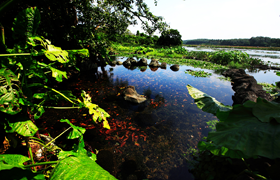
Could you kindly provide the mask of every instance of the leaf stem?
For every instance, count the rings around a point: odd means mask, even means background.
[[[47,106],[43,106],[46,108],[60,109],[77,109],[81,107],[57,107]]]
[[[64,131],[56,137],[49,142],[49,143],[44,146],[45,147],[46,147],[54,141],[59,137],[62,135],[71,128],[73,127],[70,127]]]
[[[52,164],[56,164],[60,161],[49,161],[47,162],[43,162],[29,165],[25,165],[24,168],[35,167],[36,166],[47,165]]]
[[[45,88],[50,89],[55,92],[59,94],[73,104],[77,104],[72,101],[70,99],[60,92],[52,88],[47,87],[49,86],[44,86]]]
[[[0,54],[0,56],[28,56],[32,54],[30,53],[18,53],[14,54]]]

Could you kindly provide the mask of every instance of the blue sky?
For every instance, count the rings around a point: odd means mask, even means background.
[[[244,38],[249,38],[259,36],[265,36],[273,38],[280,38],[280,0],[158,0],[157,6],[154,5],[154,0],[144,0],[150,9],[151,12],[157,16],[163,16],[165,20],[170,26],[170,27],[179,31],[183,40],[190,39],[204,38],[211,39],[221,39]],[[130,26],[129,28],[134,35],[138,29],[141,31],[141,25],[136,26]]]

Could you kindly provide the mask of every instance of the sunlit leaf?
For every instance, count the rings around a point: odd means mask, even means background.
[[[69,133],[68,138],[69,139],[75,139],[81,137],[82,137],[86,130],[87,129],[77,126],[73,125],[68,119],[61,119],[60,122],[65,122],[67,123],[73,128],[71,132]]]
[[[214,98],[191,86],[192,85],[187,85],[187,90],[188,88],[189,93],[195,101],[195,102],[197,105],[197,107],[201,109],[205,112],[211,113],[215,116],[218,110],[223,111],[228,111],[232,109],[232,108],[233,107],[224,105],[218,101]]]
[[[15,122],[8,122],[10,129],[6,128],[6,132],[9,133],[13,133],[15,132],[19,134],[20,135],[27,137],[34,136],[35,134],[38,130],[37,126],[30,120],[24,120],[24,118],[23,118],[19,120],[21,121]]]

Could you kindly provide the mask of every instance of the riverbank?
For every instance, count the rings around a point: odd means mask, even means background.
[[[280,51],[280,47],[262,47],[256,46],[258,47],[254,46],[237,46],[221,45],[205,45],[203,44],[199,45],[183,44],[183,46],[190,47],[200,47],[215,48],[230,48],[245,49],[250,49],[263,50],[267,50]]]
[[[225,51],[223,50],[214,52],[194,51],[189,51],[182,46],[170,47],[156,47],[134,46],[117,44],[113,44],[112,49],[111,48],[112,54],[116,54],[116,52],[119,56],[153,57],[157,57],[161,59],[167,60],[167,63],[173,64],[190,65],[202,65],[203,68],[210,69],[217,69],[215,68],[210,68],[213,66],[221,66],[216,68],[222,69],[233,68],[241,68],[245,69],[254,67],[255,66],[263,64],[260,59],[250,57],[247,53],[238,51]]]

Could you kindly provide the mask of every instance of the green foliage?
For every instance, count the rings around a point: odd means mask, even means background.
[[[157,44],[160,45],[169,46],[173,45],[177,46],[175,45],[180,45],[182,44],[182,40],[181,37],[182,37],[178,30],[174,29],[171,29],[163,32],[162,33],[159,39],[158,40]]]
[[[199,45],[203,44],[212,45],[220,45],[239,46],[263,46],[268,47],[269,50],[271,46],[275,47],[280,47],[280,39],[278,38],[274,38],[258,36],[259,37],[252,37],[249,39],[228,39],[224,40],[214,39],[203,39],[185,40],[182,42],[185,44],[195,44]],[[243,47],[246,48],[255,48],[253,47]]]
[[[212,73],[208,73],[202,70],[198,71],[186,71],[185,73],[189,74],[196,77],[208,77],[212,75]]]
[[[45,180],[45,178],[43,174],[39,173],[34,173],[29,169],[25,169],[23,165],[23,163],[28,161],[31,160],[27,157],[22,155],[14,154],[3,154],[1,155],[0,156],[0,174],[1,178],[6,179],[21,179],[40,180]]]
[[[81,153],[77,156],[71,156],[61,160],[56,166],[52,172],[50,180],[72,179],[82,180],[82,179],[103,180],[115,180],[116,178],[110,174],[96,163],[94,159],[86,153]],[[95,153],[91,155],[95,156]]]
[[[272,96],[278,96],[279,94],[278,90],[277,92],[278,87],[275,87],[277,86],[272,84],[266,83],[259,83],[257,84],[262,85],[263,89],[264,90]],[[277,85],[277,82],[276,83]]]
[[[224,147],[235,152],[240,155],[241,151],[245,158],[259,156],[266,157],[272,159],[279,158],[280,154],[278,150],[280,146],[278,137],[280,133],[280,107],[279,103],[273,102],[269,102],[263,99],[258,98],[257,102],[247,101],[242,105],[236,105],[231,108],[225,110],[221,109],[214,111],[207,110],[204,106],[204,98],[199,98],[201,96],[213,99],[213,98],[195,89],[197,91],[190,91],[190,93],[195,100],[199,108],[207,112],[214,113],[220,121],[216,125],[216,132],[209,132],[207,140],[213,142],[213,144],[205,143],[200,143],[205,149],[212,150],[218,147]],[[215,108],[217,105],[213,103],[209,107]],[[229,157],[235,157],[235,155],[230,154],[232,155]],[[191,90],[191,87],[187,88]]]
[[[212,53],[209,57],[210,61],[221,64],[225,65],[231,63],[231,62],[236,63],[247,63],[248,58],[249,60],[249,56],[246,52],[236,51],[226,51],[222,50]]]
[[[37,7],[33,7],[35,8],[28,8],[20,12],[17,16],[14,21],[12,31],[13,29],[13,38],[23,40],[27,38],[35,35],[39,25],[41,17],[40,18],[40,13]]]
[[[206,122],[208,126],[208,128],[209,128],[213,131],[217,130],[216,129],[216,124],[220,121],[216,120],[211,120],[207,122]]]
[[[19,84],[19,81],[17,77],[11,70],[5,68],[1,68],[3,69],[0,69],[0,105],[1,103],[0,109],[2,112],[7,113],[12,115],[16,114],[21,111],[22,108],[21,108],[19,103],[20,91],[18,84]]]
[[[98,179],[116,179],[95,163],[96,157],[94,154],[84,149],[83,133],[86,132],[84,128],[75,126],[66,119],[60,120],[69,124],[73,130],[68,134],[68,139],[79,138],[79,144],[74,146],[74,150],[69,152],[63,150],[55,145],[49,146],[54,139],[46,145],[41,139],[33,137],[38,130],[34,120],[40,118],[45,111],[44,108],[62,108],[60,107],[49,107],[43,106],[45,101],[53,101],[57,102],[64,98],[77,107],[67,107],[70,108],[80,108],[84,107],[89,108],[89,112],[94,116],[95,120],[103,121],[103,126],[109,129],[110,127],[106,119],[109,114],[91,102],[89,95],[82,91],[83,103],[78,99],[69,91],[58,91],[46,85],[48,78],[46,74],[50,70],[54,78],[58,81],[62,81],[63,76],[67,78],[65,71],[61,71],[57,68],[57,64],[63,64],[67,65],[74,62],[74,54],[79,53],[83,56],[88,56],[89,54],[87,49],[66,51],[51,44],[49,40],[42,38],[44,37],[34,36],[40,20],[39,12],[36,8],[29,8],[21,12],[16,18],[14,24],[14,37],[20,41],[11,49],[5,49],[11,54],[1,54],[0,83],[0,110],[7,114],[0,122],[4,127],[4,133],[13,133],[18,136],[25,137],[26,144],[29,150],[30,158],[21,155],[9,154],[0,155],[0,176],[6,179],[45,179],[43,174],[31,172],[31,167],[52,164],[58,164],[52,174],[51,179],[63,179],[67,176],[62,172],[68,171],[67,177],[81,178],[80,172],[86,174],[89,179],[94,179],[95,176]],[[53,153],[54,150],[60,150],[59,161],[44,162],[34,163],[33,154],[30,145],[31,142],[39,145],[45,151],[49,151]],[[52,63],[37,62],[33,56],[42,56],[42,54]],[[36,93],[32,92],[32,87],[40,87],[49,90],[44,93]],[[42,102],[36,104],[30,102],[34,98]],[[23,163],[31,160],[32,165],[23,165]],[[75,168],[68,165],[65,166],[64,162],[73,164]],[[34,118],[30,119],[32,114]]]

